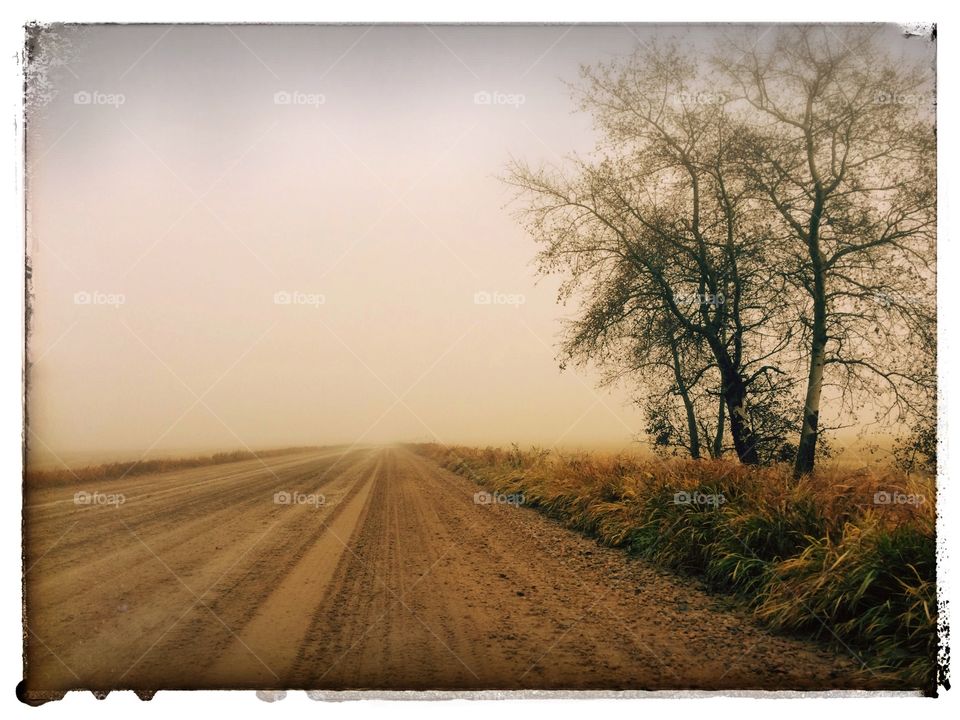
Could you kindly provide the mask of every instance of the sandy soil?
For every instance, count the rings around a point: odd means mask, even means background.
[[[560,527],[528,508],[474,503],[475,486],[401,447],[352,450],[325,450],[108,482],[96,487],[51,488],[27,494],[27,692],[32,693],[70,689],[261,688],[348,689],[816,689],[863,687],[866,679],[854,661],[813,644],[774,636],[762,631],[741,611],[727,609],[691,581],[676,578]],[[303,493],[302,503],[276,504],[275,492]],[[101,493],[89,504],[74,504],[76,490]],[[104,504],[122,493],[123,504]]]

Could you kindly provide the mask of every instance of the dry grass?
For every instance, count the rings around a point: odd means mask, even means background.
[[[32,471],[28,469],[24,474],[27,487],[33,489],[48,487],[69,486],[77,483],[97,482],[120,478],[171,471],[271,457],[298,452],[313,448],[301,447],[288,448],[253,452],[241,450],[187,458],[155,459],[124,462],[107,463],[82,467]]]
[[[420,445],[418,451],[494,492],[524,493],[526,504],[611,546],[623,548],[676,571],[702,577],[714,591],[736,594],[769,627],[822,640],[855,651],[874,672],[893,672],[923,689],[935,687],[937,666],[935,478],[895,471],[826,469],[796,483],[785,466],[749,468],[732,461],[652,460],[593,454],[564,455],[547,452]],[[677,503],[677,493],[687,493],[702,500],[715,497],[716,503]],[[882,502],[895,494],[900,502]]]

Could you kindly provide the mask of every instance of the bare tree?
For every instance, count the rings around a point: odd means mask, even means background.
[[[768,206],[779,228],[785,273],[807,298],[803,319],[808,358],[802,425],[794,468],[797,477],[813,469],[820,423],[821,398],[825,385],[834,384],[849,408],[868,397],[881,407],[879,414],[904,417],[918,410],[933,381],[932,364],[918,357],[916,338],[933,325],[932,277],[935,252],[935,144],[931,89],[924,73],[881,52],[874,30],[803,26],[780,30],[766,42],[759,35],[730,42],[716,63],[733,87],[731,101],[740,108],[744,132],[739,135],[743,173],[754,197]]]
[[[522,215],[532,236],[544,246],[538,256],[541,273],[565,272],[564,297],[579,294],[583,312],[570,326],[565,347],[570,357],[602,362],[617,359],[624,345],[646,349],[664,341],[664,327],[684,346],[703,347],[719,377],[718,397],[725,403],[725,416],[736,453],[743,463],[758,463],[758,440],[752,424],[747,397],[769,376],[781,373],[775,359],[790,343],[794,330],[781,309],[787,283],[771,270],[765,253],[771,242],[763,216],[754,212],[739,167],[739,129],[725,111],[723,98],[709,91],[695,64],[681,56],[674,47],[642,49],[626,61],[584,70],[585,86],[579,95],[582,108],[594,114],[602,139],[595,161],[573,160],[573,172],[565,173],[514,163],[509,178],[529,201]]]

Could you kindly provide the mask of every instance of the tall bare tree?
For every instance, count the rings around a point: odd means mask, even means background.
[[[808,356],[802,426],[794,468],[797,477],[813,469],[820,423],[821,400],[825,383],[835,383],[842,398],[853,404],[865,398],[902,417],[918,409],[932,382],[931,363],[918,356],[916,338],[931,327],[934,315],[932,286],[935,238],[935,136],[929,73],[882,52],[875,30],[821,26],[784,28],[764,39],[758,33],[729,42],[715,62],[732,86],[730,101],[739,109],[744,132],[739,135],[742,167],[751,194],[771,209],[785,253],[780,260],[789,278],[807,297],[803,317]]]
[[[572,171],[564,172],[513,164],[509,178],[529,201],[522,214],[533,237],[543,245],[538,257],[541,273],[564,272],[567,278],[561,291],[567,298],[579,293],[583,311],[569,329],[566,351],[572,356],[602,361],[627,339],[647,335],[640,348],[663,340],[665,326],[684,344],[705,348],[719,377],[719,390],[735,451],[743,463],[759,462],[758,443],[747,402],[751,391],[769,376],[780,372],[775,359],[790,343],[793,329],[780,307],[787,286],[766,260],[770,231],[762,216],[752,211],[737,159],[739,129],[724,109],[723,98],[710,90],[693,63],[672,47],[643,48],[626,61],[584,70],[581,106],[593,114],[602,138],[595,160],[574,159]]]

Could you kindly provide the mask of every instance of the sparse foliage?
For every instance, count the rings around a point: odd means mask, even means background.
[[[927,75],[885,56],[870,29],[793,26],[762,36],[725,40],[710,63],[701,64],[674,45],[649,45],[627,58],[585,69],[576,93],[581,109],[593,115],[600,139],[594,154],[559,170],[513,163],[508,178],[526,199],[521,215],[536,242],[541,273],[563,273],[562,298],[579,300],[580,312],[568,325],[562,350],[565,361],[597,364],[612,378],[639,383],[653,443],[698,457],[722,449],[727,432],[741,462],[780,462],[793,444],[795,477],[812,470],[823,425],[820,413],[823,388],[830,388],[840,414],[873,411],[879,424],[930,417],[929,397],[935,382],[935,139]]]
[[[780,259],[786,275],[802,295],[803,346],[807,353],[807,382],[795,474],[800,475],[813,469],[820,419],[821,394],[825,385],[835,385],[848,409],[856,409],[866,401],[897,421],[916,416],[935,378],[924,352],[931,344],[917,341],[936,327],[932,285],[935,257],[935,144],[932,91],[927,75],[886,55],[878,45],[874,29],[803,26],[780,31],[766,45],[756,36],[730,41],[716,62],[730,83],[732,100],[739,101],[744,130],[740,135],[742,166],[749,190],[766,207],[783,253]]]
[[[767,254],[771,239],[763,218],[753,212],[737,167],[737,125],[720,103],[699,102],[697,67],[674,48],[650,48],[619,64],[584,70],[586,86],[580,96],[582,106],[593,113],[604,139],[594,160],[576,160],[572,171],[566,173],[515,163],[509,178],[530,200],[523,214],[532,235],[543,246],[538,256],[541,273],[565,272],[564,297],[579,294],[583,312],[568,326],[564,352],[569,359],[634,371],[649,369],[681,386],[685,375],[712,384],[725,405],[725,419],[737,456],[746,463],[758,463],[758,449],[748,399],[752,391],[767,392],[790,382],[772,360],[789,345],[794,329],[782,311],[786,282],[773,270]],[[678,364],[671,355],[678,347],[685,353]],[[688,418],[692,404],[683,400]],[[700,426],[688,419],[687,428]]]

